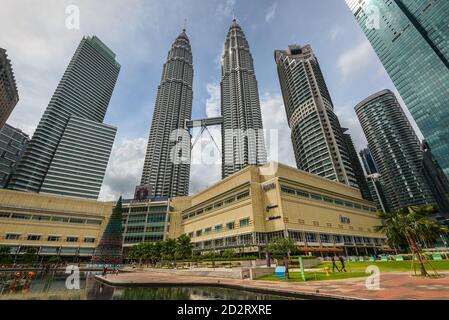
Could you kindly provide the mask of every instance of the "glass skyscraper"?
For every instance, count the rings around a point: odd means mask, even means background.
[[[13,171],[14,168],[21,157],[24,150],[29,141],[29,136],[20,130],[9,125],[5,124],[0,130],[0,187],[4,187],[7,183],[9,176]]]
[[[449,114],[449,0],[346,0],[349,6],[391,78],[431,148],[435,157],[447,176],[449,176],[449,128],[448,124]]]
[[[39,192],[94,199],[98,198],[117,129],[102,123],[120,71],[120,65],[115,59],[115,54],[102,42],[96,36],[83,38],[61,80],[36,130],[8,184],[8,188],[22,191]]]
[[[423,155],[420,142],[394,94],[388,90],[383,90],[372,95],[361,102],[355,108],[356,112],[368,142],[369,148],[379,170],[390,209],[394,210],[411,205],[436,204],[428,184],[422,173],[423,165]]]
[[[275,58],[288,121],[292,132],[291,136],[296,160],[297,168],[353,187],[359,187],[352,165],[347,143],[354,147],[349,136],[345,138],[338,118],[334,111],[334,106],[318,61],[310,45],[292,45],[286,50],[275,50]]]

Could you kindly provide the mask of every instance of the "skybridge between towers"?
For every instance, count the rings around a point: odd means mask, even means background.
[[[199,134],[191,145],[192,150],[196,144],[205,131],[207,131],[209,134],[213,142],[217,148],[221,155],[221,149],[215,140],[213,136],[209,130],[208,127],[213,126],[223,125],[223,117],[212,117],[214,118],[209,118],[197,120],[186,120],[186,125],[185,123],[186,130],[191,130],[195,128],[201,128],[201,130]]]

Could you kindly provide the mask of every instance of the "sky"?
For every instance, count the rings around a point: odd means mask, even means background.
[[[225,39],[234,14],[246,34],[254,60],[256,76],[258,81],[264,129],[277,130],[278,146],[269,155],[269,159],[295,166],[294,156],[274,59],[274,50],[287,48],[291,44],[311,44],[319,61],[342,126],[349,129],[358,150],[364,148],[367,144],[353,107],[363,99],[382,89],[390,89],[398,94],[389,77],[351,13],[344,0],[95,0],[1,0],[0,23],[0,46],[8,51],[15,73],[20,99],[8,123],[32,135],[71,58],[83,36],[96,35],[117,54],[117,59],[122,67],[104,122],[117,127],[118,131],[100,195],[101,200],[112,200],[119,196],[132,197],[135,188],[140,182],[147,140],[163,65],[173,42],[185,25],[192,46],[194,65],[194,83],[193,120],[220,115],[220,62]],[[220,180],[219,152],[211,142],[208,132],[193,146],[190,193],[195,193]],[[68,5],[78,6],[80,14],[80,29],[70,29],[66,27]],[[219,128],[211,128],[210,132],[219,146]],[[419,134],[417,127],[406,110],[413,125]],[[195,139],[199,132],[193,131]]]

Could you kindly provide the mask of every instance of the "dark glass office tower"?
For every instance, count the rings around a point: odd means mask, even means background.
[[[292,132],[291,137],[298,169],[302,170],[355,187],[359,187],[347,148],[347,140],[344,136],[337,116],[334,111],[334,107],[318,61],[310,45],[291,45],[286,51],[275,50],[275,58],[288,121]]]
[[[258,85],[255,74],[253,60],[247,39],[240,25],[234,19],[227,35],[222,61],[221,96],[221,110],[223,118],[222,147],[222,177],[224,178],[231,175],[249,165],[262,165],[266,163],[267,156],[264,139],[262,118],[259,98]]]
[[[368,148],[361,150],[360,153],[359,153],[362,160],[363,166],[367,175],[378,173],[378,170],[374,160],[370,151]]]
[[[449,114],[449,1],[445,0],[346,0],[349,6],[398,90],[432,150],[433,154],[445,173],[449,178],[449,128],[448,124]]]
[[[427,142],[423,141],[422,145],[423,159],[422,173],[427,182],[436,202],[439,209],[439,214],[447,219],[449,218],[449,182],[447,178],[439,165],[436,161]]]
[[[12,112],[19,100],[18,92],[14,75],[10,60],[9,60],[5,49],[0,48],[0,129],[5,125],[8,118]]]
[[[161,82],[159,86],[147,148],[141,183],[143,185],[151,185],[152,197],[165,197],[186,196],[189,192],[190,162],[190,135],[185,128],[187,120],[191,119],[193,95],[193,79],[194,73],[192,51],[188,36],[184,29],[173,44],[168,54],[167,62],[164,64]]]
[[[83,38],[67,68],[48,106],[9,183],[8,188],[22,191],[39,192],[94,199],[98,198],[117,128],[102,124],[120,71],[120,65],[115,59],[115,54],[102,42],[96,36]]]
[[[29,141],[29,136],[20,130],[9,125],[5,124],[0,130],[0,188],[5,186],[11,173],[12,173],[17,163],[20,159],[25,148]]]
[[[345,142],[352,169],[353,169],[355,177],[363,198],[370,201],[373,201],[365,175],[365,174],[360,161],[358,155],[351,137],[347,129],[343,127],[343,138]]]
[[[368,142],[369,147],[381,176],[387,199],[393,211],[405,206],[426,204],[437,204],[422,173],[423,155],[420,142],[394,94],[388,90],[383,90],[367,98],[355,107],[356,112]]]

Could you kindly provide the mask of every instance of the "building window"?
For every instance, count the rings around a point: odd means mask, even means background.
[[[313,233],[306,233],[306,241],[309,242],[318,242],[317,239],[317,234]]]
[[[50,221],[51,219],[51,217],[49,216],[34,215],[32,218],[32,220],[43,221]]]
[[[85,222],[85,220],[83,219],[74,218],[70,218],[69,222],[71,223],[78,224],[84,224]]]
[[[39,241],[41,238],[41,236],[39,235],[28,235],[27,240],[30,241]]]
[[[342,236],[338,235],[334,235],[333,238],[334,236],[334,242],[336,243],[340,243],[344,242],[342,240]]]
[[[228,222],[226,225],[226,230],[233,230],[235,227],[235,222]]]
[[[6,240],[19,240],[20,238],[20,234],[14,234],[8,233],[10,234],[6,234]]]
[[[31,215],[25,214],[12,214],[11,218],[16,219],[20,219],[27,220],[31,219]]]
[[[242,193],[237,195],[236,198],[238,200],[239,200],[249,197],[250,194],[249,191],[246,191]]]
[[[250,220],[249,218],[243,218],[245,219],[241,219],[239,222],[240,228],[244,228],[249,226]]]
[[[96,239],[92,237],[86,237],[85,239],[84,237],[84,242],[87,243],[95,243],[95,241]]]
[[[102,221],[100,220],[87,220],[86,223],[92,225],[101,225],[102,223]],[[126,224],[126,219],[125,222]]]
[[[68,218],[58,217],[52,217],[51,221],[54,222],[68,222],[69,220]]]
[[[126,232],[127,233],[131,233],[129,234],[136,233],[141,233],[145,232],[145,227],[143,226],[128,226]]]
[[[215,233],[219,233],[222,232],[223,226],[222,225],[218,225],[216,226],[215,227]]]
[[[188,234],[189,238],[193,238],[194,237],[194,233],[192,232],[191,232]]]
[[[211,234],[212,230],[212,229],[213,228],[209,227],[205,229],[205,234],[207,235]]]
[[[47,241],[50,242],[59,242],[60,240],[60,236],[48,236]]]
[[[202,235],[202,230],[197,230],[196,233],[196,237],[201,237]]]
[[[321,242],[324,243],[332,243],[329,235],[325,234],[321,234],[320,237]]]
[[[78,237],[67,237],[66,240],[66,242],[78,242]]]

